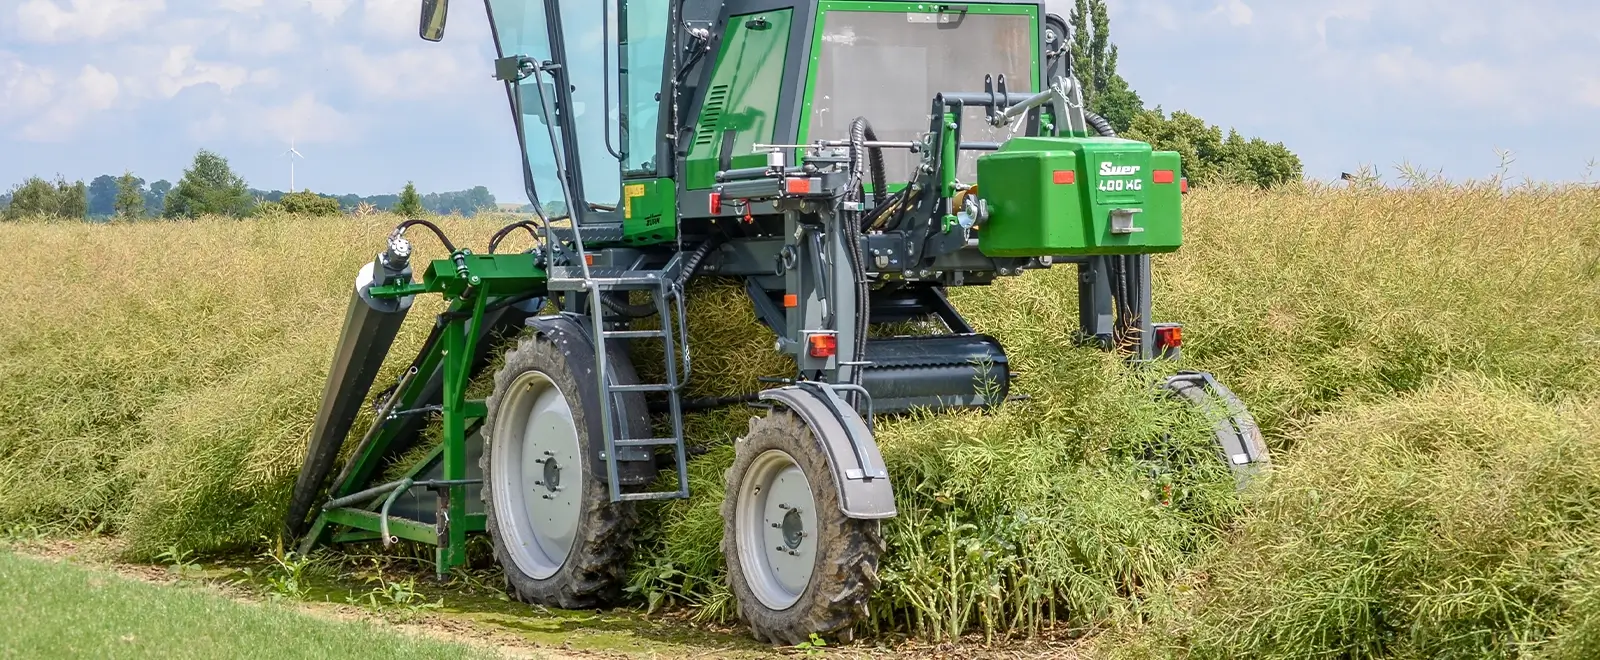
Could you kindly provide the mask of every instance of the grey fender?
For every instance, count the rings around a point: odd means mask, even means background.
[[[1240,398],[1208,372],[1185,371],[1171,376],[1163,383],[1163,388],[1170,391],[1180,398],[1203,409],[1214,419],[1216,442],[1220,456],[1234,471],[1240,487],[1244,487],[1261,472],[1270,469],[1271,457],[1258,425]]]
[[[897,516],[893,492],[881,454],[871,431],[856,410],[840,399],[831,387],[825,384],[808,382],[762,391],[759,396],[761,400],[779,404],[798,415],[810,428],[823,447],[838,490],[841,511],[848,517],[856,519],[887,519]]]

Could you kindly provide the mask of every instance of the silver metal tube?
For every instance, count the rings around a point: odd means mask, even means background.
[[[404,483],[404,479],[374,487],[343,497],[328,501],[323,505],[322,510],[329,510],[343,507],[371,500],[378,496],[388,493]]]
[[[1046,89],[1026,99],[1018,104],[1010,106],[990,123],[997,126],[1006,124],[1029,111],[1053,99],[1056,92],[1054,89]]]
[[[753,151],[758,151],[774,149],[788,149],[811,148],[819,146],[838,147],[849,146],[849,140],[820,140],[810,144],[771,144],[759,143],[752,146]],[[863,141],[863,146],[870,148],[892,148],[909,149],[920,148],[921,144],[917,142],[907,141],[880,141]]]
[[[382,537],[384,546],[388,547],[399,540],[389,534],[389,510],[401,493],[407,491],[412,485],[412,479],[406,477],[389,495],[385,501],[380,512],[380,533]]]

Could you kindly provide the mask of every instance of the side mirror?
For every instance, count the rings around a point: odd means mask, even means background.
[[[422,39],[433,42],[437,42],[441,40],[444,32],[447,14],[448,0],[422,0],[419,34]]]
[[[548,100],[551,106],[555,105],[556,88],[552,82],[544,82],[536,85],[533,80],[527,80],[516,84],[520,111],[525,117],[532,117],[538,120],[541,125],[553,125],[547,115],[544,102]]]

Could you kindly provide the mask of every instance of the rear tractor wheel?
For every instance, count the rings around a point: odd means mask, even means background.
[[[759,641],[792,645],[808,640],[813,633],[850,642],[855,624],[867,615],[867,599],[878,584],[877,563],[884,548],[879,521],[848,518],[841,510],[835,478],[816,432],[794,413],[776,407],[766,417],[751,419],[747,435],[736,442],[734,463],[726,474],[726,492],[722,507],[724,534],[722,545],[731,590],[738,605],[739,615]]]
[[[557,341],[540,336],[524,339],[505,355],[504,367],[495,375],[495,390],[486,402],[488,413],[483,426],[484,449],[481,462],[485,477],[482,492],[487,515],[486,525],[498,563],[502,566],[509,590],[521,601],[570,609],[592,608],[617,597],[636,519],[631,503],[610,501],[601,454],[603,446],[593,355],[586,342],[570,337]],[[617,416],[636,426],[632,431],[638,438],[644,421],[642,401],[626,402]],[[611,358],[616,372],[632,375],[625,358]]]

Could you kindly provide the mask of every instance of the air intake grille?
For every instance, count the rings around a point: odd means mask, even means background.
[[[697,127],[694,143],[697,146],[711,145],[727,99],[729,86],[725,84],[713,86],[708,93],[703,110],[701,119]]]

